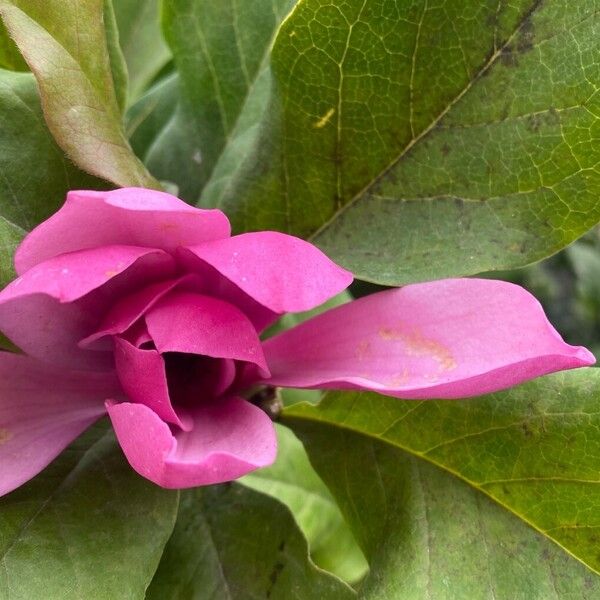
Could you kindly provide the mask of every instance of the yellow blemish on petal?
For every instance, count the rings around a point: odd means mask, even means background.
[[[0,428],[0,445],[1,445],[8,442],[13,436],[12,432],[4,428]]]
[[[368,340],[364,340],[359,342],[356,348],[355,353],[356,358],[360,361],[370,356],[371,354],[371,344]]]
[[[113,270],[109,270],[105,272],[105,276],[107,277],[111,277],[115,276],[119,274],[119,271]]]
[[[329,121],[335,112],[335,108],[331,108],[315,123],[314,123],[313,127],[319,129],[324,127]]]
[[[452,354],[448,348],[442,344],[432,339],[426,337],[416,329],[407,332],[400,329],[400,328],[384,327],[379,330],[379,335],[383,340],[390,341],[399,341],[403,343],[406,351],[409,356],[424,357],[430,357],[438,363],[440,371],[450,371],[456,368],[457,364]]]
[[[399,387],[409,382],[410,376],[409,370],[405,367],[402,372],[394,375],[385,383],[392,387]]]
[[[179,229],[179,225],[175,223],[165,222],[160,224],[160,229],[164,231],[174,231]]]

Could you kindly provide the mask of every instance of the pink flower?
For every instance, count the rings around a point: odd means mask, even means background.
[[[263,342],[258,335],[283,313],[310,310],[346,288],[353,278],[312,245],[294,237],[269,231],[230,236],[229,220],[218,210],[198,210],[167,194],[135,188],[109,192],[71,191],[62,209],[27,236],[14,258],[19,277],[0,293],[0,328],[25,354],[0,353],[1,386],[0,407],[0,494],[8,493],[38,473],[80,433],[107,411],[127,459],[138,473],[164,487],[181,488],[232,480],[275,460],[276,440],[270,417],[244,397],[244,392],[261,385],[318,388],[366,389],[401,398],[455,398],[491,392],[549,372],[592,364],[595,360],[586,349],[565,344],[546,319],[538,302],[524,290],[506,282],[474,279],[436,281],[383,292],[340,306]]]

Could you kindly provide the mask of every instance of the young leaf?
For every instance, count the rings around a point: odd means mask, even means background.
[[[147,600],[166,600],[178,598],[195,598],[239,600],[250,598],[269,598],[273,600],[286,600],[290,598],[311,598],[343,600],[355,597],[353,591],[339,580],[314,567],[308,557],[307,545],[288,510],[277,501],[238,484],[225,484],[182,492],[181,507],[176,526],[148,592]]]
[[[597,408],[600,391],[600,369],[581,369],[545,377],[506,391],[474,399],[455,401],[403,401],[370,393],[329,393],[318,407],[308,404],[295,404],[284,410],[284,422],[300,433],[311,423],[326,423],[332,435],[337,430],[357,432],[402,449],[459,477],[490,497],[556,542],[595,571],[600,572],[600,557],[598,550],[600,523],[600,479],[598,475],[598,457],[600,453],[600,413]]]
[[[420,600],[427,598],[438,600],[468,599],[473,600],[566,600],[592,600],[600,594],[600,579],[558,547],[486,497],[451,475],[394,447],[370,437],[340,429],[333,430],[326,423],[305,423],[298,425],[312,462],[331,489],[369,558],[371,571],[358,592],[360,600]]]
[[[40,88],[46,121],[57,142],[78,166],[91,173],[120,186],[135,185],[153,187],[159,186],[131,151],[123,130],[121,116],[114,85],[104,23],[104,0],[73,0],[66,11],[63,0],[0,0],[0,15],[36,77]]]
[[[14,249],[26,232],[51,215],[64,201],[67,190],[75,188],[92,188],[97,189],[107,184],[78,170],[67,158],[54,141],[44,122],[36,81],[32,73],[17,73],[0,69],[0,241],[0,285],[6,284],[14,275],[12,264]]]
[[[328,3],[318,0],[301,0],[279,30],[272,54],[273,94],[259,126],[260,133],[238,158],[226,186],[205,190],[201,204],[222,207],[232,216],[236,230],[274,228],[313,238],[328,254],[362,278],[392,285],[523,265],[558,251],[600,220],[600,170],[600,90],[600,32],[596,0],[535,0],[441,3],[422,0],[406,4],[392,0]]]
[[[358,581],[364,576],[368,566],[334,499],[329,492],[310,464],[303,446],[291,431],[285,427],[277,426],[278,438],[278,456],[276,462],[270,467],[258,470],[244,477],[240,482],[249,487],[272,497],[287,505],[308,541],[311,557],[318,566],[351,583]]]
[[[230,0],[219,2],[211,0],[164,0],[163,19],[165,35],[171,47],[180,76],[182,101],[168,131],[164,131],[152,154],[147,159],[147,164],[159,178],[175,182],[179,187],[181,196],[191,202],[195,202],[228,143],[246,127],[245,121],[257,122],[266,106],[266,102],[256,103],[256,98],[266,99],[268,95],[268,74],[269,52],[278,26],[294,4],[294,0]],[[169,157],[175,151],[182,155],[178,167],[169,162]]]
[[[28,600],[39,598],[112,600],[119,599],[142,600],[175,522],[178,503],[178,492],[157,487],[135,474],[124,458],[111,433],[101,424],[76,441],[53,463],[30,483],[0,500],[0,597],[15,600]]]

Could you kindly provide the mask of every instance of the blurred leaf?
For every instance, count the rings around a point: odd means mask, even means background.
[[[321,600],[354,598],[352,590],[340,581],[314,567],[308,558],[307,545],[288,510],[277,501],[238,484],[225,484],[182,492],[181,508],[175,529],[148,593],[148,600],[190,599],[209,600],[245,600],[251,598],[268,598],[278,600],[317,598]]]
[[[299,432],[307,447],[311,460],[332,491],[369,558],[371,572],[359,590],[359,598],[373,600],[457,600],[592,600],[600,596],[600,579],[546,538],[481,494],[450,474],[385,443],[349,430],[334,429],[325,423],[297,422]]]
[[[114,86],[103,18],[104,0],[73,0],[66,11],[63,0],[0,0],[0,14],[36,77],[40,88],[46,121],[57,142],[76,164],[87,171],[120,186],[136,185],[154,187],[158,185],[134,155],[125,137]]]
[[[240,482],[258,491],[273,497],[287,505],[308,541],[311,557],[318,566],[351,583],[358,581],[365,575],[368,566],[334,499],[309,462],[303,446],[289,429],[277,425],[278,441],[278,457],[275,463],[270,467],[258,470],[244,477]]]
[[[453,474],[487,495],[556,542],[592,569],[600,572],[600,480],[598,466],[600,458],[600,369],[580,369],[544,377],[506,391],[473,399],[457,401],[402,401],[369,393],[328,393],[320,405],[296,404],[285,409],[282,422],[301,435],[307,426],[320,423],[328,425],[332,436],[338,431],[353,431],[400,448]]]
[[[14,42],[10,37],[2,21],[0,19],[0,68],[16,71],[27,71],[28,68],[17,47]]]
[[[272,52],[273,94],[253,139],[242,142],[223,186],[207,185],[200,204],[221,207],[231,216],[236,230],[276,229],[312,237],[328,255],[354,272],[359,278],[390,285],[524,265],[554,253],[600,220],[600,119],[600,61],[600,27],[596,0],[519,0],[515,2],[478,2],[434,3],[423,0],[405,4],[392,0],[328,3],[317,0],[302,0],[279,30]]]
[[[168,129],[163,131],[145,162],[158,178],[175,182],[179,186],[181,197],[194,203],[228,144],[237,136],[259,120],[266,107],[269,85],[269,51],[278,26],[294,4],[294,0],[228,0],[224,2],[209,0],[164,0],[163,21],[165,36],[173,52],[181,83],[181,102]],[[174,152],[179,157],[176,165],[170,158]]]
[[[131,107],[127,114],[127,132],[136,155],[142,158],[145,164],[150,165],[155,173],[159,174],[162,180],[169,181],[179,189],[176,179],[180,184],[193,180],[196,164],[193,168],[187,159],[188,151],[186,144],[193,140],[186,140],[186,122],[180,118],[179,97],[179,77],[177,73],[173,73],[155,84]],[[176,138],[180,138],[181,143],[170,143]]]
[[[104,0],[104,20],[106,32],[107,47],[114,86],[118,105],[121,113],[125,110],[128,94],[128,73],[124,55],[121,49],[120,44],[119,32],[114,11],[112,0]]]
[[[0,597],[15,600],[51,599],[70,600],[92,599],[97,600],[143,599],[175,522],[178,503],[178,492],[159,488],[138,476],[126,462],[112,435],[101,425],[94,428],[74,443],[53,463],[30,483],[0,500]]]
[[[131,100],[136,100],[147,88],[154,78],[170,59],[171,54],[162,36],[159,21],[159,0],[113,0],[114,8],[118,25],[120,44],[127,63],[129,75],[129,93]]]

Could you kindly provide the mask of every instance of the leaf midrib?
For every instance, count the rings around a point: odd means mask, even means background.
[[[411,150],[415,146],[433,130],[440,122],[483,76],[488,70],[492,68],[504,51],[513,41],[525,24],[542,5],[543,0],[534,0],[529,9],[525,11],[515,28],[502,45],[496,48],[488,59],[473,76],[466,85],[447,105],[430,124],[421,131],[417,136],[413,136],[397,156],[373,179],[362,188],[343,206],[333,213],[331,217],[313,233],[307,238],[313,240],[328,229],[339,217],[357,203],[365,194],[369,190],[382,180]]]
[[[524,522],[559,546],[564,551],[593,572],[600,575],[600,571],[590,565],[547,533],[560,527],[555,527],[547,530],[543,529],[484,489],[478,483],[471,480],[448,466],[433,459],[397,441],[393,441],[388,438],[381,438],[369,432],[343,422],[334,422],[320,418],[316,415],[310,415],[292,412],[296,407],[302,410],[306,408],[314,410],[314,406],[307,402],[301,402],[288,409],[288,413],[284,410],[281,419],[283,423],[297,421],[312,422],[361,435],[368,439],[377,441],[397,448],[412,456],[425,461],[456,477],[474,489],[485,495],[497,504]]]

